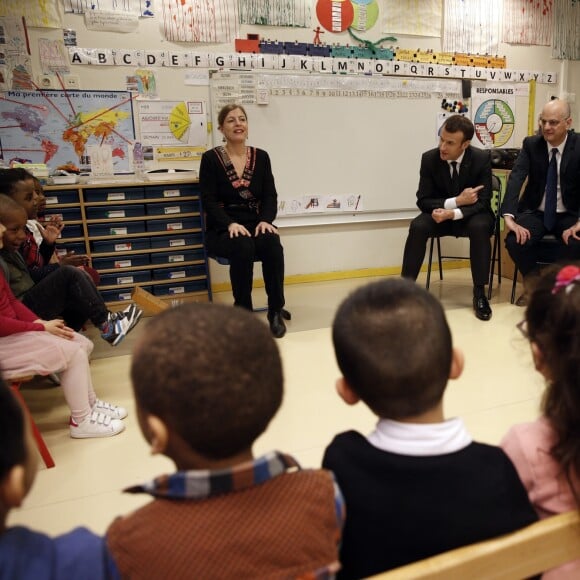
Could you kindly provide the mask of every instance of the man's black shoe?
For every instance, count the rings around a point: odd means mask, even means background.
[[[274,312],[269,312],[267,316],[269,322],[270,328],[272,335],[276,338],[282,338],[286,332],[286,328],[282,311],[276,311]]]
[[[488,300],[484,295],[479,297],[473,297],[473,305],[476,317],[481,320],[486,321],[490,320],[492,315],[492,311],[489,304]]]

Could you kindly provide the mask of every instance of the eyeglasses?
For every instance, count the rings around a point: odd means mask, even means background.
[[[560,120],[554,119],[545,119],[539,118],[539,123],[543,126],[547,125],[551,127],[554,127],[558,125],[562,122],[567,120],[569,118],[558,119]]]
[[[516,324],[516,327],[521,333],[525,339],[529,339],[529,335],[527,326],[527,322],[525,319]]]

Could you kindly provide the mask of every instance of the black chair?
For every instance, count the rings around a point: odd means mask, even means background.
[[[495,271],[495,265],[497,261],[497,269],[498,285],[501,285],[501,263],[500,240],[500,209],[502,201],[502,185],[501,181],[496,175],[492,174],[492,191],[491,206],[495,216],[493,232],[493,245],[490,268],[490,273],[488,287],[488,299],[491,299],[493,278]],[[426,284],[426,288],[429,290],[433,257],[434,243],[436,242],[440,280],[443,280],[443,274],[442,261],[446,259],[461,260],[468,260],[468,257],[462,256],[443,255],[441,251],[440,236],[431,236],[430,241],[429,257]]]
[[[557,261],[560,241],[553,234],[546,234],[538,243],[538,258],[536,262],[540,266],[552,264]],[[514,266],[514,273],[512,282],[511,299],[511,304],[514,304],[515,298],[518,274],[518,270],[517,266]]]

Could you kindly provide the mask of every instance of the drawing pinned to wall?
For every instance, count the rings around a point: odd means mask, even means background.
[[[296,0],[289,2],[286,0],[272,0],[267,2],[252,0],[239,0],[240,24],[296,27],[307,27],[311,25],[311,9],[309,0]]]
[[[385,16],[384,23],[385,21],[384,31],[399,34],[433,37],[440,37],[442,24],[442,0],[383,0]]]
[[[506,43],[549,46],[552,38],[553,8],[554,0],[544,0],[533,2],[526,0],[503,0],[503,34],[502,41]]]
[[[499,51],[501,10],[502,0],[445,0],[444,8],[443,52],[458,52],[474,54],[485,54],[496,55]]]
[[[0,17],[11,17],[24,18],[28,26],[44,28],[63,28],[63,19],[62,6],[61,2],[52,0],[40,0],[36,1],[32,0],[25,1],[19,0],[3,0],[0,3]]]
[[[232,2],[228,0],[162,0],[163,16],[162,30],[165,38],[173,42],[220,43],[232,42],[238,36],[239,20],[237,2]]]
[[[157,98],[157,85],[155,75],[152,70],[144,69],[137,69],[135,73],[126,77],[126,86],[128,91],[139,94],[139,98]]]
[[[316,9],[317,17],[323,27],[330,32],[336,33],[345,31],[352,25],[354,18],[354,6],[350,0],[317,0]]]
[[[135,136],[134,132],[131,95],[125,92],[109,91],[9,91],[0,96],[0,155],[7,164],[15,158],[23,158],[36,163],[46,163],[52,168],[68,164],[81,165],[81,159],[87,156],[87,146],[92,145],[110,145],[114,172],[129,172],[128,148]]]
[[[34,88],[32,77],[32,67],[25,20],[21,17],[2,17],[0,20],[0,66],[2,66],[3,83],[4,89],[9,88],[30,90]]]
[[[81,14],[95,10],[135,13],[142,17],[154,17],[153,4],[153,0],[64,0],[64,12],[69,13]]]
[[[371,29],[377,22],[379,15],[379,7],[376,0],[351,0],[354,8],[354,16],[352,26],[355,30],[364,31]]]
[[[580,43],[578,42],[580,26],[580,1],[576,0],[554,0],[554,23],[552,45],[552,58],[566,60],[580,60]]]
[[[38,38],[38,46],[39,56],[42,72],[46,74],[57,72],[66,74],[70,73],[70,68],[68,59],[68,55],[65,50],[64,42],[61,40],[54,40],[43,38]]]

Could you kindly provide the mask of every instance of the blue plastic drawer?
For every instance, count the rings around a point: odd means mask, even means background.
[[[112,240],[108,241],[91,241],[91,248],[94,253],[125,252],[148,249],[150,246],[150,242],[149,238],[135,238],[127,240],[117,241]]]
[[[139,255],[131,255],[111,257],[101,258],[94,258],[92,261],[92,266],[98,270],[118,268],[127,268],[139,266],[144,266],[150,264],[149,255],[145,254]]]
[[[167,237],[163,236],[157,237],[151,239],[151,249],[162,248],[179,248],[185,246],[197,245],[202,243],[202,235],[200,231],[199,233],[188,234],[180,236],[175,236]]]
[[[59,257],[65,256],[67,252],[73,252],[80,255],[86,254],[85,244],[81,242],[77,242],[67,243],[64,241],[58,240],[56,248],[56,252]]]
[[[205,275],[205,266],[203,265],[187,266],[179,268],[158,268],[152,270],[154,280],[162,280],[166,279],[171,280],[179,280],[177,279],[196,276]]]
[[[194,196],[199,195],[199,188],[198,184],[174,183],[176,184],[168,184],[157,186],[145,187],[145,197],[149,199],[159,199],[176,198],[188,196]]]
[[[89,237],[107,236],[121,236],[129,234],[141,233],[145,233],[145,222],[141,221],[137,221],[133,222],[124,222],[101,224],[89,224],[88,227]]]
[[[151,273],[148,269],[144,271],[135,271],[106,274],[100,274],[100,286],[123,285],[133,285],[137,283],[151,281]]]
[[[93,189],[85,189],[84,192],[85,201],[90,202],[115,201],[119,201],[139,199],[144,199],[145,196],[143,187],[117,187],[119,188],[103,187],[105,188]]]
[[[147,221],[147,231],[156,232],[166,231],[171,232],[199,227],[199,220],[195,218],[179,218],[177,215],[174,219],[166,220],[151,220]]]
[[[47,211],[52,205],[62,204],[79,203],[79,193],[77,189],[70,189],[72,190],[52,191],[46,191],[46,189],[44,193],[46,200]]]
[[[105,302],[128,301],[132,300],[131,293],[132,288],[122,288],[124,289],[105,290],[100,292]],[[150,287],[142,287],[150,292]]]
[[[66,223],[68,221],[78,221],[82,220],[82,216],[80,207],[69,208],[47,207],[44,217],[44,221],[48,222],[52,219],[56,218]]]
[[[61,232],[59,239],[76,238],[83,237],[84,234],[82,224],[65,224],[65,226]]]
[[[198,249],[194,250],[187,250],[179,252],[160,252],[151,254],[151,264],[173,263],[177,264],[181,262],[200,260],[204,260],[204,254],[203,249]]]
[[[195,201],[188,201],[179,203],[177,200],[173,203],[151,203],[147,205],[147,215],[165,215],[170,216],[178,214],[187,213],[199,212],[199,202]]]
[[[191,281],[180,284],[176,283],[170,284],[161,284],[152,286],[153,294],[157,296],[176,295],[192,292],[207,291],[207,280],[199,280],[197,281]]]
[[[145,215],[145,206],[141,204],[137,204],[133,205],[117,205],[103,206],[89,207],[86,209],[87,219],[108,219],[117,218],[140,217]]]

